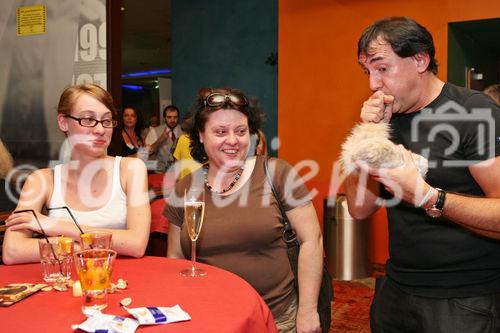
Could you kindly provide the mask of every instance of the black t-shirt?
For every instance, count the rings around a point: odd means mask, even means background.
[[[430,297],[463,297],[479,295],[500,291],[500,241],[484,237],[443,218],[435,219],[427,216],[424,210],[404,202],[387,209],[389,222],[389,243],[390,257],[386,267],[387,275],[397,282],[402,289],[412,294]],[[425,180],[431,185],[449,192],[454,192],[477,196],[484,196],[483,192],[468,170],[468,165],[500,155],[500,108],[482,93],[459,87],[447,83],[438,97],[424,109],[410,114],[395,114],[391,121],[393,141],[402,145],[413,152],[427,157],[429,161],[429,171]]]

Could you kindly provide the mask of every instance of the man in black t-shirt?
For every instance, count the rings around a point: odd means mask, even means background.
[[[371,310],[371,332],[500,332],[500,108],[484,94],[443,82],[437,76],[437,67],[432,36],[423,26],[406,17],[392,17],[375,22],[363,32],[358,44],[358,61],[369,78],[369,85],[373,93],[364,103],[361,109],[361,121],[366,122],[389,122],[392,129],[392,141],[400,145],[405,162],[402,167],[377,170],[362,166],[347,177],[345,184],[350,213],[357,219],[366,218],[384,204],[387,209],[389,224],[389,247],[390,257],[386,265],[387,276],[377,281],[377,287]],[[411,152],[423,155],[429,160],[429,171],[424,180],[413,163]]]

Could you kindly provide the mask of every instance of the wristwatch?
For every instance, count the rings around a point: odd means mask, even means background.
[[[432,207],[427,209],[426,210],[427,215],[428,215],[433,218],[437,218],[442,216],[442,212],[444,205],[446,196],[446,192],[441,189],[437,188],[436,189],[438,192],[438,196],[436,201]]]

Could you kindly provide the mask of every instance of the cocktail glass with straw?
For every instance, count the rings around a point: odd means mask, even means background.
[[[62,237],[51,237],[48,244],[44,239],[39,239],[39,247],[40,259],[42,270],[42,274],[44,281],[58,287],[58,290],[65,290],[67,282],[71,279],[72,268],[73,264],[73,248],[74,244],[72,238],[60,236]]]
[[[39,245],[41,257],[42,271],[46,272],[43,261],[45,259],[43,257],[44,253],[50,253],[50,257],[52,261],[52,265],[56,267],[53,276],[58,276],[61,278],[54,278],[55,286],[58,286],[62,291],[67,289],[66,283],[68,279],[66,265],[67,267],[67,263],[61,260],[60,256],[64,251],[56,251],[57,247],[55,248],[51,243],[41,223],[33,209],[26,209],[22,210],[17,210],[13,213],[18,213],[29,212],[33,215],[39,227],[43,237],[46,244],[44,245]],[[45,273],[43,273],[44,281],[46,278]],[[71,251],[72,249],[72,243],[71,245]],[[51,270],[54,271],[54,269]]]

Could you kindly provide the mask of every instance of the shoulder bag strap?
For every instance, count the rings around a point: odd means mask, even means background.
[[[283,239],[288,246],[295,246],[297,242],[296,234],[292,228],[282,203],[279,195],[273,183],[273,181],[269,171],[268,164],[268,158],[265,158],[264,162],[264,166],[266,177],[277,203],[282,216],[282,222],[284,226],[283,228],[282,235]]]

